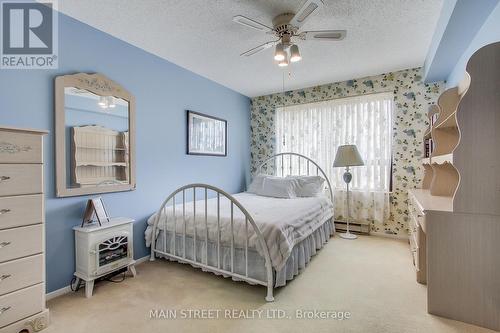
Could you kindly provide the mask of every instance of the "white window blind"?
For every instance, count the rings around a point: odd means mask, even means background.
[[[383,220],[389,212],[389,199],[388,194],[391,186],[393,93],[381,93],[340,99],[282,107],[276,109],[276,144],[277,152],[295,152],[308,156],[314,160],[324,169],[331,181],[336,193],[336,203],[341,204],[344,194],[345,184],[341,178],[345,168],[332,168],[333,163],[337,149],[342,144],[356,144],[366,166],[352,168],[353,179],[352,184],[354,207],[359,206],[361,216],[357,217],[372,220]],[[342,216],[343,207],[336,207]],[[356,217],[356,212],[350,213]]]

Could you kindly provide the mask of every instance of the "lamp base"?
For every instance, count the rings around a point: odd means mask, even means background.
[[[340,233],[339,236],[344,239],[346,239],[353,240],[358,238],[358,236],[349,232],[345,232],[347,233]]]

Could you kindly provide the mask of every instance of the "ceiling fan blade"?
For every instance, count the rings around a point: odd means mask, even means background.
[[[241,15],[236,15],[238,16],[234,16],[232,20],[235,22],[250,28],[264,32],[268,32],[273,31],[273,29],[261,23]]]
[[[295,27],[300,28],[308,18],[312,14],[319,9],[323,7],[324,4],[322,0],[307,0],[304,4],[290,21],[290,24]]]
[[[300,39],[307,40],[315,40],[334,41],[338,41],[343,40],[346,36],[346,30],[324,30],[320,31],[307,31],[303,32],[298,35]]]
[[[251,56],[262,51],[271,47],[277,42],[275,41],[270,41],[253,48],[239,55],[242,56],[247,56],[245,57]]]

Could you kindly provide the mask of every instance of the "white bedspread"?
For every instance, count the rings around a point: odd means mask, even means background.
[[[331,201],[324,196],[304,198],[285,199],[265,197],[245,192],[233,195],[250,214],[258,226],[264,238],[270,253],[272,265],[276,270],[280,270],[285,264],[294,246],[309,235],[327,220],[333,216],[333,207]],[[193,202],[185,204],[186,235],[194,236],[193,217],[196,216],[196,229],[197,239],[204,240],[206,236],[205,219],[205,200],[200,200],[195,203],[196,214],[193,214]],[[231,245],[231,206],[229,200],[220,196],[220,218],[221,240],[222,244]],[[245,215],[234,205],[233,218],[233,231],[235,247],[244,247],[246,238],[245,227]],[[207,213],[208,237],[209,241],[217,242],[217,198],[207,200]],[[174,231],[174,208],[170,206],[165,209],[160,218],[156,238],[159,231],[165,229],[165,220],[167,231]],[[182,235],[184,228],[182,204],[176,204],[175,209],[175,217],[176,232]],[[262,249],[258,242],[252,226],[248,222],[249,247],[257,250],[259,254],[263,255]],[[156,213],[148,219],[148,226],[145,233],[146,245],[150,247],[151,241],[152,225],[156,216]],[[177,197],[177,202],[183,199]]]

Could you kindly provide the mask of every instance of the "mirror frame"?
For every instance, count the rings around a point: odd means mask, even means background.
[[[120,85],[101,74],[95,73],[93,74],[81,73],[59,76],[55,80],[55,142],[56,174],[56,197],[63,197],[77,196],[102,193],[118,192],[135,190],[136,186],[135,171],[135,160],[136,156],[135,151],[135,98],[126,90]],[[106,185],[100,186],[92,186],[81,188],[68,188],[66,176],[67,175],[66,164],[67,155],[66,148],[65,123],[65,93],[64,91],[66,87],[73,87],[87,90],[95,94],[115,97],[120,98],[129,102],[129,142],[130,180],[129,184]]]

